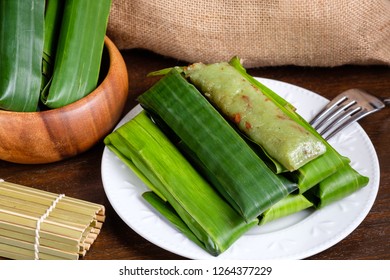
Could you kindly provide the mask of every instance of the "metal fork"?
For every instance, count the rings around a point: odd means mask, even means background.
[[[383,109],[385,106],[390,104],[390,98],[381,99],[376,97],[361,89],[350,89],[344,92],[343,92],[337,96],[330,102],[314,117],[310,123],[326,140],[328,140],[344,128],[368,115]]]

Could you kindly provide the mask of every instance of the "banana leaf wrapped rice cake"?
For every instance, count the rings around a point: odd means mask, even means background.
[[[143,111],[132,120],[108,136],[105,140],[106,145],[116,154],[150,187],[153,192],[146,192],[143,196],[149,203],[159,211],[191,240],[213,255],[217,255],[223,252],[238,238],[250,228],[258,224],[257,218],[246,221],[229,205],[189,163],[163,133],[156,126]]]
[[[321,208],[367,185],[368,178],[360,174],[349,165],[349,159],[341,155],[299,115],[291,104],[247,74],[238,59],[234,58],[229,63],[199,64],[162,70],[152,74],[165,74],[158,82],[137,99],[145,111],[105,138],[105,144],[125,162],[145,183],[152,190],[143,194],[143,198],[189,238],[212,255],[219,255],[231,246],[238,238],[255,225],[261,225],[308,208]],[[288,135],[283,135],[283,131],[289,131]],[[279,128],[282,132],[272,133]],[[280,151],[274,147],[283,147]]]
[[[194,154],[201,165],[207,178],[221,194],[244,219],[251,220],[296,189],[296,185],[283,176],[277,175],[268,168],[265,164],[230,125],[193,85],[188,82],[177,70],[173,69],[150,89],[139,97],[140,104],[155,117],[161,119],[190,150]]]
[[[272,168],[278,173],[290,171],[287,175],[292,177],[295,182],[297,182],[300,194],[317,185],[332,174],[346,172],[351,168],[349,159],[339,154],[330,144],[297,113],[293,105],[288,102],[248,74],[240,63],[238,58],[234,57],[229,63],[225,62],[210,64],[196,63],[182,69],[190,80],[210,101],[221,113],[242,131],[244,135],[257,144],[265,152],[261,155],[268,157],[267,162],[273,164]],[[366,185],[367,179],[360,180],[360,185]]]
[[[200,63],[193,64],[185,68],[184,72],[190,80],[207,98],[213,104],[245,134],[252,140],[260,145],[273,158],[289,171],[293,171],[298,169],[310,161],[325,153],[326,147],[322,142],[298,123],[291,118],[255,86],[248,81],[232,66],[226,62],[207,65]]]
[[[264,152],[267,162],[271,162],[275,171],[279,173],[288,171],[288,176],[292,176],[298,184],[299,191],[303,193],[345,165],[349,163],[349,159],[340,155],[298,115],[292,105],[248,75],[236,59],[232,59],[231,63],[223,62],[206,65],[202,63],[197,63],[184,68],[184,72],[190,80],[210,101],[223,115],[239,128],[241,132],[260,147]]]

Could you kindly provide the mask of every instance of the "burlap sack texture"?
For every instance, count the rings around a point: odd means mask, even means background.
[[[113,0],[107,33],[120,49],[143,48],[167,56],[190,62],[211,62],[227,60],[236,55],[242,58],[246,67],[281,65],[322,66],[334,66],[346,64],[390,64],[390,0],[236,0],[194,0],[190,1],[180,0]]]

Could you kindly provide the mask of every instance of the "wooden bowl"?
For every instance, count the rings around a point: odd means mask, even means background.
[[[128,78],[126,65],[119,51],[110,39],[105,37],[105,55],[103,56],[101,72],[106,76],[94,91],[82,99],[61,108],[38,112],[13,112],[0,110],[0,160],[17,163],[30,164],[49,163],[59,161],[79,154],[89,149],[110,132],[116,124],[121,116],[128,94]]]

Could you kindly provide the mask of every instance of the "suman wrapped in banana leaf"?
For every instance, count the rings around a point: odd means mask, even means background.
[[[334,202],[346,197],[367,185],[369,181],[369,178],[360,174],[349,165],[347,165],[334,174],[322,181],[317,185],[306,192],[304,194],[314,205],[317,209],[322,208]]]
[[[243,139],[194,86],[187,81],[176,69],[173,69],[151,88],[137,99],[141,105],[154,116],[158,116],[185,144],[196,156],[202,164],[208,179],[219,191],[232,206],[246,220],[251,221],[274,204],[296,189],[296,185],[288,180],[283,176],[276,175],[258,156],[247,144]]]
[[[221,62],[207,65],[200,63],[193,64],[185,68],[185,74],[190,80],[227,118],[231,120],[251,139],[264,148],[269,155],[275,159],[290,171],[296,170],[308,162],[321,155],[326,151],[325,145],[313,135],[298,123],[290,118],[257,87],[254,86],[241,75],[236,69],[226,62]]]
[[[245,232],[258,223],[257,219],[245,221],[190,164],[186,159],[154,123],[150,119],[144,110],[141,113],[105,138],[105,144],[140,177],[153,191],[142,194],[146,200],[190,239],[213,255],[218,255],[224,251]]]
[[[301,211],[310,208],[314,206],[314,203],[301,194],[291,194],[286,197],[264,212],[259,216],[259,225],[263,225],[271,221],[279,219]]]
[[[319,139],[320,139],[327,148],[325,153],[292,173],[292,175],[298,183],[300,193],[304,193],[306,197],[310,197],[310,199],[316,208],[321,208],[343,198],[364,187],[368,184],[369,178],[359,173],[351,167],[349,158],[342,156],[304,119],[296,112],[294,106],[270,89],[248,74],[241,64],[237,57],[233,57],[229,63],[244,77],[253,85],[261,89],[264,94],[284,111],[291,118],[303,126]],[[303,208],[305,203],[300,204]]]
[[[259,216],[259,226],[269,222],[301,211],[308,208],[319,209],[323,208],[350,195],[364,187],[368,184],[369,178],[359,173],[348,164],[335,173],[329,176],[318,184],[302,194],[291,194],[274,205]]]
[[[143,112],[127,124],[108,136],[105,140],[106,145],[120,157],[145,183],[153,191],[144,193],[142,197],[190,239],[213,255],[217,255],[224,251],[239,237],[256,224],[262,225],[269,222],[312,207],[321,208],[354,192],[368,184],[368,178],[360,174],[349,165],[349,159],[342,156],[332,147],[304,120],[295,112],[293,106],[247,74],[240,64],[233,60],[233,65],[240,74],[254,86],[258,88],[288,116],[307,130],[327,148],[325,153],[310,161],[292,173],[287,172],[277,176],[259,159],[247,143],[203,96],[196,88],[183,77],[181,67],[158,72],[167,75],[139,98],[140,103],[153,117],[155,124]],[[284,177],[285,173],[292,174],[300,185],[300,193],[292,193],[297,187]],[[175,140],[174,144],[168,139],[167,134]],[[185,153],[179,153],[178,146],[182,149]]]
[[[348,164],[335,173],[323,180],[318,184],[302,194],[291,194],[274,205],[259,216],[259,225],[263,225],[269,222],[301,211],[309,208],[318,209],[324,208],[324,207],[342,199],[350,195],[364,187],[368,184],[369,178],[360,174],[349,165]]]
[[[183,68],[186,76],[210,101],[227,118],[237,124],[241,131],[262,148],[275,165],[281,164],[285,168],[296,171],[290,173],[297,185],[301,194],[349,163],[349,159],[342,156],[293,110],[293,106],[278,95],[252,77],[248,75],[237,59],[232,59],[230,63],[225,62],[206,65],[201,63],[197,63]],[[274,170],[280,171],[280,167]]]

